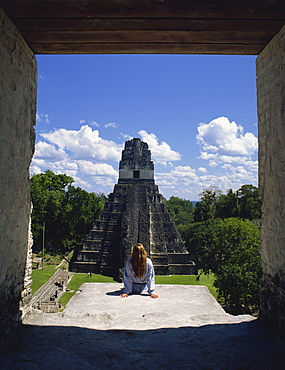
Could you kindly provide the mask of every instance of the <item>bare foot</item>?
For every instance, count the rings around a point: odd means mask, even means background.
[[[119,295],[123,298],[128,297],[128,294],[124,293]]]
[[[151,294],[151,296],[150,297],[155,299],[159,297],[158,296],[157,294]]]

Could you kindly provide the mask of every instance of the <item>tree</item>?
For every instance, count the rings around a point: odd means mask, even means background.
[[[213,219],[186,226],[180,231],[190,255],[196,263],[198,268],[202,270],[206,274],[210,272],[214,273],[215,277],[214,285],[218,288],[219,297],[224,299],[225,303],[233,308],[236,313],[240,313],[250,309],[259,307],[259,285],[261,277],[260,236],[259,229],[250,221],[237,218],[222,219]]]
[[[217,261],[217,255],[219,248],[218,231],[220,220],[218,219],[212,219],[207,221],[191,224],[185,225],[179,229],[179,230],[191,257],[195,262],[199,269],[202,269],[204,273],[208,274],[210,272],[215,270]]]
[[[64,197],[66,188],[73,182],[72,178],[64,174],[55,175],[52,171],[48,170],[43,173],[31,176],[31,196],[33,205],[32,218],[32,230],[34,242],[34,250],[40,250],[41,248],[43,227],[45,227],[46,242],[47,248],[53,243],[58,244],[58,237],[61,214],[62,214],[62,204]]]
[[[52,171],[48,170],[43,173],[31,176],[31,195],[33,204],[32,221],[32,229],[34,242],[33,249],[36,253],[42,249],[42,235],[43,227],[45,227],[45,247],[48,252],[55,254],[62,254],[74,248],[77,244],[82,242],[93,225],[101,210],[103,209],[106,197],[102,194],[89,193],[82,189],[71,185],[74,181],[71,177],[64,174],[56,175]]]
[[[177,197],[171,196],[169,200],[165,200],[166,205],[169,212],[176,226],[182,225],[193,222],[193,215],[194,209],[192,204],[191,201],[187,200]]]
[[[231,189],[228,190],[226,195],[222,194],[220,190],[214,187],[210,187],[204,190],[200,195],[200,200],[196,205],[194,213],[194,222],[201,222],[215,218],[222,218],[222,219],[234,217],[239,217],[243,219],[256,220],[261,219],[261,214],[262,198],[258,191],[258,188],[252,185],[243,185],[235,192]]]
[[[226,195],[222,194],[219,196],[216,207],[216,217],[219,218],[225,219],[226,218],[235,217],[239,217],[238,199],[237,192],[235,192],[231,189],[229,189]]]
[[[259,292],[261,276],[262,276],[260,250],[260,234],[258,228],[248,220],[243,220],[236,218],[229,218],[220,222],[218,240],[219,238],[219,262],[214,269],[215,277],[215,281],[214,285],[218,288],[219,295],[223,297],[226,304],[233,306],[237,314],[252,307],[259,308]]]
[[[80,244],[84,236],[86,236],[94,224],[95,219],[97,219],[101,211],[103,210],[106,199],[106,197],[102,194],[89,193],[79,187],[69,186],[63,201],[63,211],[62,216],[63,230],[65,234],[61,238],[62,242],[66,248]]]
[[[238,191],[238,200],[239,214],[242,219],[250,219],[248,220],[260,219],[261,217],[262,198],[260,192],[259,194],[258,188],[252,185],[243,185]]]
[[[216,208],[218,199],[221,193],[221,191],[217,188],[213,186],[210,186],[210,187],[204,190],[203,191],[200,195],[200,200],[196,205],[194,213],[194,222],[202,222],[216,217]]]

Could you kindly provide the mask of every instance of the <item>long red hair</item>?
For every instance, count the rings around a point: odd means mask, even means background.
[[[131,257],[130,261],[135,277],[140,278],[144,276],[146,269],[147,253],[142,244],[141,243],[137,243],[133,248]]]

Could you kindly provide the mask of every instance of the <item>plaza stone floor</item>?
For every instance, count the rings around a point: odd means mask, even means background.
[[[35,310],[31,315],[25,318],[23,323],[12,338],[0,348],[0,369],[134,369],[265,369],[269,370],[285,369],[285,348],[273,338],[267,335],[257,319],[248,315],[232,316],[224,312],[206,288],[202,286],[156,285],[156,291],[160,298],[152,299],[146,295],[134,295],[124,299],[119,296],[122,285],[117,283],[91,283],[82,285],[80,289],[70,301],[63,313],[47,314]]]

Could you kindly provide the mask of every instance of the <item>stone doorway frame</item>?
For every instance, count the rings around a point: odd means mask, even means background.
[[[0,152],[1,159],[0,164],[1,213],[0,218],[0,253],[1,257],[0,268],[0,336],[5,337],[21,320],[22,315],[30,309],[30,282],[29,273],[30,267],[31,239],[29,218],[31,210],[29,184],[29,166],[34,150],[35,136],[34,129],[36,113],[37,68],[35,57],[21,34],[2,9],[0,8],[0,26],[1,30],[0,51],[2,66],[0,73]],[[264,276],[262,284],[260,319],[284,340],[285,320],[283,313],[285,302],[285,198],[283,194],[283,185],[285,181],[285,123],[285,28],[283,27],[257,57],[257,80],[259,139],[259,186],[264,200],[261,236],[261,252]]]

